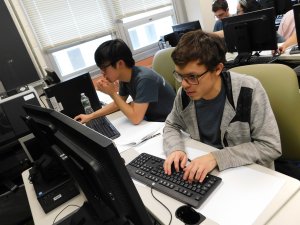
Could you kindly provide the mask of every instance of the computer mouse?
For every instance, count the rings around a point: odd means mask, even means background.
[[[180,220],[186,225],[197,225],[201,223],[205,218],[204,216],[200,215],[200,213],[196,212],[191,206],[187,205],[183,205],[177,209],[175,213],[176,217]],[[202,217],[204,218],[201,218]]]

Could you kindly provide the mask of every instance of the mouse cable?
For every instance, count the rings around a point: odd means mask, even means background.
[[[156,184],[152,184],[151,189],[151,194],[156,201],[157,201],[169,212],[170,216],[170,220],[168,225],[170,225],[172,221],[172,214],[169,208],[157,198],[154,196],[153,191],[153,186]]]
[[[71,206],[79,208],[81,207],[78,205],[71,204],[66,206],[55,216],[55,217],[52,224],[54,225],[56,221],[56,220],[61,213],[67,208]]]

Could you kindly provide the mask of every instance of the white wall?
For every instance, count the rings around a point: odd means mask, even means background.
[[[215,22],[215,18],[213,13],[212,12],[211,8],[213,0],[184,0],[186,10],[187,14],[188,20],[189,21],[199,20],[203,30],[208,32],[213,31],[213,29]]]

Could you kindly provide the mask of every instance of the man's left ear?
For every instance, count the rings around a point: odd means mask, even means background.
[[[222,71],[224,67],[224,64],[223,63],[219,63],[216,67],[216,71],[217,75],[221,75],[220,74]]]

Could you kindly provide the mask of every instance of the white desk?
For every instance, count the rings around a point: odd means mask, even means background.
[[[263,224],[275,225],[290,224],[299,224],[300,218],[298,211],[300,203],[300,182],[295,179],[276,172],[255,164],[249,166],[229,169],[219,173],[216,169],[212,173],[215,175],[220,176],[223,180],[221,184],[198,210],[201,213],[207,218],[201,225],[229,224],[232,225],[237,224],[239,225],[254,224],[258,225]],[[134,148],[126,147],[120,145],[125,137],[138,140],[150,132],[157,132],[161,129],[162,123],[154,123],[144,122],[140,125],[131,125],[121,111],[108,115],[109,120],[117,127],[121,134],[121,138],[115,140],[116,146],[120,148],[121,155],[127,163],[140,153],[145,152],[164,158],[161,135],[147,141]],[[76,207],[69,207],[62,211],[67,205],[82,205],[85,199],[82,193],[49,213],[45,214],[36,198],[33,185],[28,182],[28,171],[24,171],[22,175],[32,214],[35,224],[48,225],[52,224],[56,216],[61,212],[56,221],[77,209]],[[167,210],[151,196],[150,188],[135,182],[138,191],[147,209],[164,224],[168,224],[170,218]],[[172,225],[184,224],[175,217],[175,210],[183,204],[161,193],[154,191],[155,196],[159,198],[171,211],[173,215]],[[190,158],[194,158],[196,153],[205,153],[216,150],[211,147],[190,139],[186,139],[186,145],[188,152]],[[242,187],[248,180],[253,181],[246,186]],[[270,185],[270,193],[268,193],[268,185]]]
[[[217,188],[203,205],[197,210],[210,219],[203,222],[204,225],[209,224],[228,224],[232,225],[237,224],[280,224],[280,220],[286,222],[281,224],[300,224],[291,222],[300,220],[300,215],[297,214],[300,203],[300,194],[298,194],[300,187],[300,182],[295,179],[266,168],[255,164],[249,166],[230,169],[222,172],[213,171],[214,175],[220,176],[223,180],[222,184]],[[162,142],[156,140],[162,137],[158,137],[135,149],[140,153],[145,152],[163,157],[162,146]],[[201,149],[202,152],[211,152],[214,148],[189,139],[185,142],[188,149]],[[172,213],[182,204],[156,191],[156,195],[162,196],[160,198],[166,205],[170,206]],[[241,188],[247,179],[245,175],[255,175],[259,175],[260,179],[266,179],[266,180],[260,190],[260,182],[253,177],[249,180],[254,180],[254,184],[249,184],[249,187]],[[158,218],[163,218],[164,224],[167,224],[169,218],[166,211],[161,207],[157,206],[153,209]],[[274,185],[280,190],[275,190],[267,198],[263,194],[269,194],[266,188],[267,183],[265,182],[270,182],[270,191]],[[254,198],[252,202],[243,202],[244,198],[249,201],[249,196]],[[182,224],[176,218],[173,224]],[[229,196],[228,201],[224,201],[224,197]],[[151,209],[147,202],[145,202],[146,207]],[[140,192],[140,185],[136,184],[137,188]],[[238,216],[240,220],[231,219]],[[231,186],[234,184],[238,185],[236,188]],[[188,150],[189,155],[193,151]],[[141,193],[147,192],[144,189]],[[228,190],[229,186],[233,190]],[[264,198],[263,201],[258,198]],[[213,201],[214,205],[211,205]],[[255,205],[257,201],[257,206]]]
[[[279,61],[284,61],[292,63],[295,63],[300,62],[300,54],[296,54],[290,55],[289,53],[290,49],[288,49],[284,52],[286,53],[281,54],[278,58]],[[238,54],[236,53],[226,53],[226,60],[234,60]],[[270,51],[262,51],[260,54],[264,56],[272,56],[272,52]]]
[[[222,172],[213,171],[214,174],[223,178],[222,184],[218,187],[201,207],[197,210],[208,218],[201,224],[205,225],[224,224],[228,224],[232,225],[237,224],[268,224],[272,225],[281,224],[300,224],[293,221],[300,221],[300,217],[298,210],[300,203],[300,196],[299,192],[300,186],[300,182],[297,180],[258,165],[252,165],[250,166],[242,167],[226,170]],[[25,186],[33,216],[36,225],[41,224],[46,225],[52,223],[56,215],[67,205],[71,204],[82,205],[84,199],[83,194],[74,198],[68,202],[45,215],[35,197],[33,187],[27,180],[28,172],[26,171],[22,174]],[[150,188],[135,182],[138,191],[145,205],[152,214],[164,224],[168,224],[170,218],[168,213],[151,195]],[[263,178],[270,181],[270,190],[278,181],[280,188],[268,197],[268,202],[257,199],[263,197],[261,192],[265,191],[262,185],[262,189],[258,188],[261,183],[250,184],[250,188],[243,188],[237,187],[233,190],[226,189],[233,184],[243,184],[246,174],[256,174]],[[158,136],[135,148],[131,148],[121,153],[122,157],[128,162],[141,152],[147,152],[161,157],[165,157],[162,150],[162,137]],[[161,193],[154,191],[155,196],[159,198],[171,211],[173,215],[173,220],[172,225],[184,224],[175,217],[175,210],[183,204]],[[202,152],[211,152],[214,148],[189,139],[185,142],[188,149],[201,149]],[[248,202],[241,202],[240,198],[247,198],[247,196],[257,196],[251,204]],[[77,208],[70,207],[59,216],[64,216]],[[227,194],[230,198],[230,202],[222,201]],[[242,216],[236,213],[241,213],[243,217],[237,220],[233,219],[236,216]],[[228,215],[225,219],[219,216]],[[258,207],[254,207],[256,201]],[[213,208],[210,207],[213,202],[214,204]],[[224,220],[220,224],[219,219]],[[194,154],[189,150],[189,154]]]

